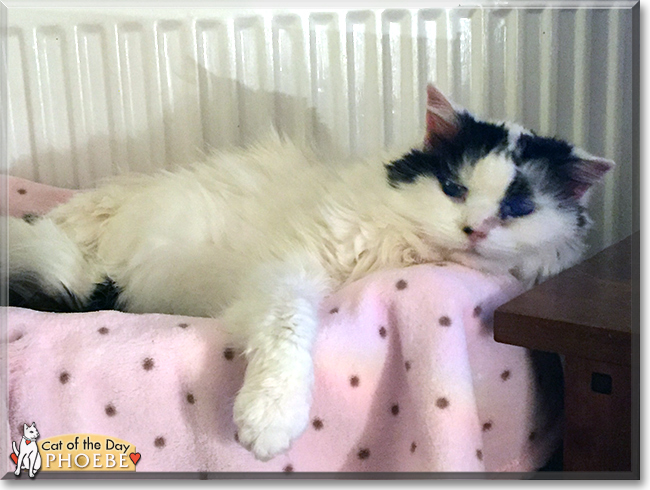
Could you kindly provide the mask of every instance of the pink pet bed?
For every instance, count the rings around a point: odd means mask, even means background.
[[[346,287],[327,299],[321,310],[321,327],[315,350],[316,380],[310,425],[287,453],[261,463],[239,445],[232,415],[233,400],[242,382],[246,361],[233,348],[218,319],[149,314],[141,315],[108,311],[74,314],[43,313],[20,308],[5,308],[8,387],[8,430],[3,449],[22,436],[23,422],[36,423],[42,438],[73,433],[93,433],[116,437],[134,444],[141,456],[136,472],[528,472],[541,468],[560,443],[561,412],[551,370],[539,369],[539,357],[524,349],[494,342],[490,321],[495,308],[522,291],[509,277],[489,276],[451,263],[378,272]],[[31,218],[68,199],[72,192],[9,177],[9,215]],[[15,468],[6,456],[7,472]]]

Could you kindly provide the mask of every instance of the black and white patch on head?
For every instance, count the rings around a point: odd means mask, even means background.
[[[461,169],[465,165],[474,163],[492,152],[504,151],[507,147],[509,134],[505,125],[499,125],[492,123],[478,121],[468,113],[464,112],[458,114],[456,131],[443,138],[437,139],[435,146],[427,145],[424,150],[414,150],[386,166],[389,184],[394,187],[398,187],[402,183],[412,183],[419,177],[435,177],[444,185],[447,181],[457,183]]]
[[[518,140],[516,147],[512,154],[513,161],[519,166],[530,166],[543,174],[542,191],[547,194],[551,194],[565,203],[580,201],[589,189],[605,175],[614,165],[612,161],[594,156],[561,140],[555,138],[543,137],[532,134],[522,134]]]
[[[545,277],[575,263],[584,248],[584,238],[591,222],[586,212],[588,190],[614,166],[613,162],[593,156],[559,139],[540,136],[516,124],[480,121],[466,111],[455,109],[436,88],[428,87],[426,126],[424,145],[385,165],[388,184],[400,192],[407,212],[445,249],[444,255],[452,260],[488,269],[503,270],[508,263],[527,277]],[[417,211],[408,211],[408,206],[417,207]]]

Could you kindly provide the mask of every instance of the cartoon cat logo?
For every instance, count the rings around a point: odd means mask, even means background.
[[[23,430],[24,434],[21,440],[19,449],[14,441],[12,441],[13,451],[11,458],[16,465],[15,475],[19,476],[22,469],[28,469],[30,478],[34,478],[35,474],[41,467],[41,457],[36,439],[40,436],[34,422],[31,426],[24,424]]]

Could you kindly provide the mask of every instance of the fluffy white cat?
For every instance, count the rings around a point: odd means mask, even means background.
[[[249,149],[214,154],[206,161],[176,172],[121,178],[96,190],[84,192],[32,223],[10,219],[10,295],[12,304],[56,311],[84,311],[113,307],[133,312],[155,312],[203,316],[222,316],[240,343],[248,362],[244,382],[235,400],[234,415],[240,442],[263,461],[287,450],[308,424],[313,374],[311,351],[318,326],[317,311],[323,298],[336,288],[376,270],[437,261],[454,261],[489,272],[510,273],[529,284],[556,273],[580,260],[589,223],[585,208],[589,188],[614,165],[556,139],[540,137],[516,125],[480,122],[467,112],[455,109],[437,89],[429,85],[425,142],[417,149],[349,162],[321,162],[311,153],[275,136]]]

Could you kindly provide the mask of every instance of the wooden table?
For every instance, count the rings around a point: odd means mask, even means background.
[[[631,471],[633,466],[638,475],[638,449],[632,460],[632,433],[637,449],[639,444],[638,415],[639,363],[638,359],[639,271],[639,232],[608,248],[582,263],[537,286],[500,307],[495,311],[494,324],[495,340],[532,349],[558,353],[564,355],[564,403],[565,415],[563,471]],[[632,395],[634,391],[636,408],[633,418]]]

